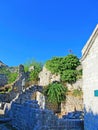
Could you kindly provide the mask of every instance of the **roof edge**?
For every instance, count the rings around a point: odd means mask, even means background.
[[[87,44],[83,47],[82,52],[82,56],[81,61],[83,61],[86,57],[88,53],[94,42],[94,41],[98,34],[98,23],[95,28],[90,37],[86,43]]]

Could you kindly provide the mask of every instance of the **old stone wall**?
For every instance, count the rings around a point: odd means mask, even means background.
[[[75,89],[77,89],[82,90],[83,80],[81,77],[80,79],[78,79],[75,83],[71,84],[67,83],[66,85],[68,88],[68,90],[72,90],[71,91]]]
[[[48,104],[50,103],[46,100],[45,102],[45,98],[43,94],[38,92],[42,92],[42,87],[40,86],[35,86],[37,85],[31,86],[27,88],[23,87],[25,86],[26,74],[24,70],[24,66],[22,65],[20,65],[19,68],[19,76],[18,78],[12,86],[12,88],[13,88],[11,92],[4,94],[0,94],[0,102],[11,102],[13,100],[18,103],[24,103],[24,102],[29,100],[36,99],[38,102],[41,108],[45,108],[45,107],[49,109],[51,109],[55,111],[57,110],[57,106],[56,105]],[[60,79],[59,75],[53,75],[44,67],[42,72],[40,74],[40,82],[39,84],[47,85],[51,82],[56,81],[60,81]],[[69,100],[68,100],[66,100],[66,103],[62,104],[62,105],[61,109],[63,113],[70,111],[68,112],[73,111],[75,102],[73,104],[73,98],[70,98],[70,99],[70,103],[69,104]],[[75,83],[76,84],[70,85],[67,84],[69,90],[80,88],[81,88],[82,81],[80,78],[80,80]],[[78,111],[79,109],[80,111],[80,106],[82,106],[82,104],[79,104],[76,106]],[[79,102],[81,102],[79,98],[78,100],[76,97],[76,103]],[[68,97],[67,99],[68,99],[69,99]]]
[[[39,74],[39,83],[38,84],[42,86],[46,86],[54,81],[60,81],[60,75],[52,74],[48,69],[47,71],[46,67],[43,67],[43,69]]]
[[[76,97],[71,95],[67,95],[66,97],[66,101],[61,103],[61,111],[63,114],[66,113],[71,112],[75,110],[79,111],[83,111],[83,99],[80,97]]]
[[[18,130],[61,130],[59,129],[64,130],[82,130],[83,125],[83,121],[82,121],[78,119],[65,119],[61,118],[63,119],[58,119],[57,116],[55,116],[53,112],[49,110],[45,109],[40,109],[37,103],[37,101],[28,101],[21,105],[16,103],[12,103],[11,108],[8,110],[6,106],[5,112],[6,116],[12,119],[11,124],[12,126]]]
[[[21,93],[20,94],[23,92],[23,91],[25,87],[23,86],[25,86],[26,74],[24,70],[24,66],[22,65],[20,65],[18,71],[19,76],[18,77],[14,83],[8,85],[10,89],[11,86],[12,90],[11,91],[3,94],[0,94],[0,102],[11,102],[15,97],[16,99],[17,94]],[[0,83],[4,83],[2,84],[6,83],[6,76],[2,74],[0,78]]]
[[[57,111],[57,105],[54,105],[50,103],[49,102],[46,98],[42,93],[43,89],[43,87],[41,86],[33,85],[35,86],[31,86],[25,89],[25,91],[20,92],[22,93],[17,93],[14,91],[9,92],[11,93],[1,94],[0,95],[0,102],[10,102],[14,101],[14,102],[22,104],[26,101],[33,100],[31,99],[35,100],[34,99],[38,101],[38,103],[40,106],[40,108],[47,108],[52,110]],[[76,97],[71,94],[72,95],[67,95],[66,97],[66,101],[61,103],[61,113],[64,114],[69,112],[74,111],[75,108],[80,111],[81,110],[83,110],[83,102],[82,97]]]
[[[42,92],[42,86],[38,86],[34,85],[35,86],[31,86],[26,89],[24,90],[26,91],[24,91],[18,95],[20,96],[14,101],[21,104],[23,104],[25,101],[32,100],[33,93],[38,92],[36,91]]]
[[[35,85],[33,86],[34,85],[31,86],[27,88],[23,91],[21,91],[21,93],[13,91],[12,89],[12,91],[8,93],[0,94],[0,103],[3,104],[7,103],[14,102],[21,104],[22,104],[27,101],[32,100],[37,100],[40,107],[41,108],[43,108],[44,110],[45,106],[45,97],[42,93],[43,89],[42,86],[39,86]]]
[[[60,82],[60,75],[53,74],[48,70],[47,70],[45,66],[44,66],[42,70],[39,74],[39,83],[38,84],[42,86],[46,86],[54,81],[56,81]],[[81,77],[80,79],[78,79],[75,83],[71,84],[66,83],[68,84],[66,84],[69,90],[78,89],[82,89],[82,85],[83,81]],[[79,67],[79,69],[80,69],[80,68]]]

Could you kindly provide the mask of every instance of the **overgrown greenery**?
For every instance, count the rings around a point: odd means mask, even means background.
[[[5,74],[6,75],[8,79],[8,83],[13,83],[16,79],[18,75],[18,73],[16,72],[11,72],[8,68],[4,67],[3,67],[1,68],[0,69],[0,74]]]
[[[45,65],[47,69],[51,71],[54,75],[55,72],[57,74],[61,72],[61,63],[63,58],[59,57],[53,57],[52,59],[47,61]]]
[[[58,110],[62,101],[65,101],[66,98],[67,88],[62,85],[62,84],[58,82],[54,82],[50,84],[45,88],[44,89],[44,93],[48,100],[50,102],[54,104],[57,103],[58,105]]]
[[[42,63],[38,62],[34,60],[29,60],[31,61],[27,61],[24,65],[25,72],[29,72],[29,79],[27,80],[32,81],[38,81],[38,75],[39,73],[42,69]],[[29,71],[29,69],[32,65],[34,68],[33,70]]]
[[[8,68],[4,67],[3,67],[1,68],[0,69],[0,74],[10,75],[8,74],[11,73]]]
[[[19,74],[15,72],[13,73],[9,73],[7,77],[8,77],[8,83],[12,83],[17,79],[18,75]]]
[[[77,78],[77,76],[78,78],[80,74],[81,75],[77,69],[76,68],[80,65],[80,61],[79,61],[78,57],[72,54],[70,54],[64,57],[54,57],[50,60],[47,61],[45,66],[46,66],[47,69],[51,71],[51,72],[56,74],[60,74],[61,78],[62,83],[63,82],[67,82],[72,84],[72,83],[76,82]]]
[[[63,71],[61,75],[61,79],[63,82],[67,82],[71,84],[75,82],[76,82],[77,78],[77,70],[73,70],[70,69]]]

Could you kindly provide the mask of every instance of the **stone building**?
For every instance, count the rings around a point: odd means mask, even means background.
[[[84,113],[85,111],[84,116],[85,114],[84,119],[84,124],[85,130],[98,130],[98,25],[97,25],[89,39],[84,47],[82,51],[82,57],[81,59],[83,67],[83,85],[84,101]]]

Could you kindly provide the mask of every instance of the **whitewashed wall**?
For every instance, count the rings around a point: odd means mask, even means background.
[[[83,96],[84,101],[85,115],[84,121],[85,129],[86,130],[98,130],[98,97],[94,96],[94,90],[98,90],[98,36],[94,39],[93,39],[94,41],[91,48],[90,49],[86,57],[82,62],[83,68],[83,88],[84,98]]]

